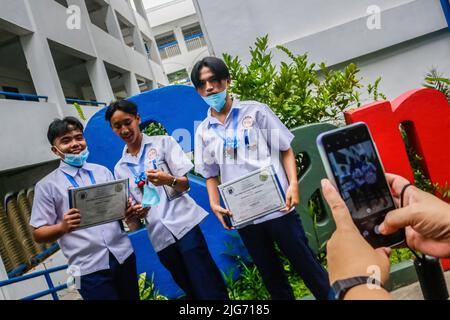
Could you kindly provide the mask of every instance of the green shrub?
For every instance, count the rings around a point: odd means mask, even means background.
[[[155,289],[154,278],[154,274],[152,274],[152,278],[148,281],[146,273],[143,273],[139,275],[138,284],[139,288],[140,300],[168,300],[168,298],[164,296],[159,294],[159,291]]]
[[[254,48],[250,48],[251,60],[247,66],[242,65],[239,57],[233,57],[228,54],[222,55],[230,70],[232,81],[230,88],[230,92],[242,100],[256,100],[270,106],[288,128],[292,128],[311,123],[324,122],[343,123],[343,111],[361,105],[361,96],[365,91],[371,100],[377,100],[385,97],[378,89],[380,78],[373,83],[364,88],[358,75],[359,70],[356,64],[350,63],[342,70],[333,70],[326,67],[323,62],[318,65],[308,62],[308,54],[295,55],[283,46],[276,46],[277,50],[284,52],[290,60],[290,64],[282,61],[279,66],[275,66],[272,61],[272,54],[268,49],[268,36],[257,38]]]

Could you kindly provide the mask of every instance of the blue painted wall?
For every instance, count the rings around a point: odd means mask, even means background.
[[[192,86],[169,86],[160,89],[156,89],[130,98],[129,99],[138,105],[143,125],[153,121],[161,123],[166,129],[180,144],[185,152],[193,151],[195,127],[205,118],[208,107]],[[227,274],[233,271],[235,278],[237,274],[236,255],[247,257],[248,255],[239,237],[235,231],[226,231],[221,225],[210,210],[204,179],[190,176],[191,186],[190,195],[201,206],[211,214],[202,222],[201,226],[213,257],[221,270]],[[106,108],[102,108],[92,117],[86,126],[85,135],[90,151],[89,162],[101,164],[113,171],[115,165],[121,156],[124,144],[112,131],[109,125],[104,119]],[[146,272],[149,280],[154,273],[155,284],[160,294],[173,298],[179,297],[183,293],[174,282],[170,274],[160,263],[158,258],[149,241],[146,230],[141,230],[129,235],[136,252],[138,273]]]

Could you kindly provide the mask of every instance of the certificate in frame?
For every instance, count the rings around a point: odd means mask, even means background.
[[[123,219],[127,206],[129,191],[129,179],[123,179],[77,188],[72,188],[68,189],[69,203],[70,208],[75,208],[79,210],[81,215],[81,221],[79,229],[83,229]]]
[[[230,220],[232,227],[238,228],[246,225],[257,219],[269,214],[285,208],[285,197],[273,165],[267,167],[261,168],[243,176],[218,186],[222,198],[226,208],[232,213]]]

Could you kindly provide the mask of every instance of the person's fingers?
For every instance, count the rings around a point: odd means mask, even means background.
[[[345,203],[337,191],[332,185],[328,179],[324,179],[321,181],[322,187],[322,191],[325,198],[332,212],[337,228],[346,227],[350,226],[353,228],[355,227],[349,211]]]
[[[392,251],[391,248],[387,247],[383,247],[379,248],[375,249],[375,251],[378,253],[383,255],[381,256],[385,256],[390,257]]]
[[[223,215],[219,214],[220,215],[217,215],[218,220],[219,220],[225,229],[230,230],[232,229],[229,227],[228,226],[225,222]]]
[[[290,208],[292,205],[292,197],[289,193],[286,197],[286,208]]]
[[[231,212],[227,209],[221,207],[220,206],[219,211],[222,215],[225,215],[232,216]]]
[[[407,226],[413,225],[414,221],[414,215],[409,207],[404,207],[406,208],[402,208],[390,211],[386,216],[383,222],[380,224],[379,229],[380,233],[384,235],[388,235],[394,233],[400,229],[404,228]]]
[[[404,186],[410,183],[407,179],[398,175],[387,173],[386,174],[386,178],[392,191],[393,191],[394,195],[400,195],[401,192]]]
[[[81,219],[81,215],[78,213],[73,213],[75,214],[68,215],[68,218],[67,216],[68,221],[71,221],[77,219]]]

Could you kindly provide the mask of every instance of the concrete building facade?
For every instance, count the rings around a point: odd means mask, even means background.
[[[170,83],[190,83],[189,75],[195,62],[208,55],[210,55],[200,23],[193,4],[192,0],[151,0],[147,2],[148,7],[147,12],[156,41],[165,71]]]
[[[167,78],[163,70],[156,43],[141,0],[0,0],[0,116],[5,134],[0,141],[0,149],[10,151],[3,154],[0,161],[0,172],[7,170],[33,165],[53,160],[46,137],[47,126],[54,118],[69,115],[80,115],[72,103],[79,102],[86,121],[103,105],[115,99],[125,97],[168,84]]]
[[[284,54],[275,49],[275,45],[284,45],[296,54],[308,52],[311,62],[324,62],[329,66],[337,67],[350,61],[358,63],[365,81],[372,82],[381,75],[380,90],[391,99],[408,90],[421,86],[425,75],[434,66],[441,72],[450,77],[450,40],[449,23],[446,19],[445,12],[450,19],[448,0],[289,0],[278,1],[264,0],[230,0],[225,2],[217,0],[193,0],[210,50],[216,57],[226,53],[239,56],[245,64],[250,60],[249,47],[253,45],[256,38],[268,34],[275,63],[288,60]]]

